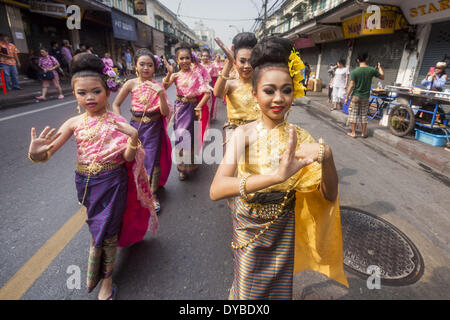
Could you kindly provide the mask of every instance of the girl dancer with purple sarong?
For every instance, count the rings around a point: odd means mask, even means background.
[[[127,81],[117,96],[113,104],[113,111],[121,115],[120,106],[131,91],[131,108],[132,117],[130,124],[138,130],[140,139],[146,154],[145,161],[146,171],[150,178],[150,182],[151,190],[154,196],[156,213],[160,212],[160,203],[155,194],[159,188],[165,185],[169,176],[172,163],[171,158],[171,146],[167,131],[167,126],[172,111],[167,99],[167,95],[162,85],[153,80],[153,74],[161,62],[158,57],[154,55],[146,48],[137,50],[134,60],[138,77]]]
[[[195,120],[200,118],[203,106],[206,104],[210,97],[210,89],[202,76],[191,68],[192,58],[191,51],[189,45],[181,44],[176,50],[176,54],[177,62],[180,67],[180,71],[173,74],[174,68],[165,60],[164,60],[168,73],[162,82],[166,90],[175,82],[177,97],[174,106],[174,128],[176,139],[175,145],[177,158],[177,165],[180,181],[185,180],[188,174],[196,170],[199,166],[194,163],[195,143]],[[198,97],[204,94],[202,99],[198,102]]]
[[[144,165],[145,154],[141,148],[137,130],[127,123],[124,118],[107,110],[110,89],[106,77],[102,72],[105,66],[101,60],[93,54],[81,53],[74,58],[71,65],[73,91],[79,104],[86,112],[67,120],[58,131],[47,126],[38,137],[35,128],[31,128],[31,140],[28,157],[33,162],[45,162],[74,135],[77,145],[77,163],[75,182],[80,203],[86,207],[87,221],[92,238],[90,248],[87,279],[87,288],[90,293],[103,278],[97,299],[113,300],[118,290],[111,280],[117,250],[117,246],[126,246],[142,240],[148,229],[156,233],[158,222],[153,206],[153,200]]]

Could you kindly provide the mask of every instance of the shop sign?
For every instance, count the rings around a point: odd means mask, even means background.
[[[429,23],[446,20],[450,20],[450,0],[409,0],[403,2],[401,6],[406,18],[410,24],[416,24]]]
[[[370,13],[364,13],[364,23],[361,34],[363,35],[380,34],[390,34],[394,32],[395,28],[396,17],[397,13],[391,11],[387,11],[385,12],[381,12],[380,23],[381,28],[369,28],[368,24],[368,20],[371,15]]]
[[[362,20],[361,15],[357,15],[359,16],[354,17],[343,22],[342,25],[344,36],[346,39],[358,37],[361,35],[362,24]]]
[[[315,33],[311,36],[315,44],[320,43],[336,41],[344,39],[344,35],[342,29],[343,28],[331,28],[333,29],[329,29]]]
[[[407,25],[406,21],[403,16],[398,10],[391,7],[386,7],[388,8],[382,10],[380,14],[380,28],[369,27],[368,23],[369,17],[373,14],[365,12],[357,16],[347,20],[342,23],[342,29],[344,36],[346,39],[359,37],[365,35],[369,35],[392,34],[396,30],[403,29]]]
[[[299,49],[313,47],[315,46],[315,44],[311,36],[306,38],[300,38],[296,40],[295,39],[294,46],[297,49]]]
[[[114,38],[130,41],[137,41],[136,30],[136,24],[134,19],[125,16],[115,11],[111,11],[111,17],[113,29]]]
[[[133,1],[134,9],[134,15],[147,15],[147,11],[146,2],[145,0],[135,0]]]
[[[47,15],[53,15],[65,17],[67,15],[66,12],[66,5],[64,4],[46,2],[34,1],[30,1],[30,5],[29,10],[32,12],[34,12]]]

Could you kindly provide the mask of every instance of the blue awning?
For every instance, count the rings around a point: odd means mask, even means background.
[[[113,32],[114,38],[130,41],[137,41],[136,23],[134,19],[126,16],[112,9],[111,14]]]

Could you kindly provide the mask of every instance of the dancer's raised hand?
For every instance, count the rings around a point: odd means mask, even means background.
[[[166,69],[170,75],[171,74],[174,73],[174,66],[168,62],[165,56],[163,56],[164,66],[165,64]]]
[[[35,127],[31,128],[31,141],[29,149],[29,153],[32,155],[37,155],[45,153],[50,150],[53,146],[50,144],[53,142],[61,135],[61,132],[56,133],[56,129],[54,128],[50,130],[50,126],[46,126],[39,136],[37,136]]]
[[[216,37],[215,40],[216,42],[226,55],[230,64],[234,63],[234,45],[231,46],[231,48],[227,48],[224,43],[219,39],[221,38]]]
[[[305,158],[301,160],[297,160],[296,156],[297,136],[295,128],[291,124],[289,131],[289,140],[287,149],[281,157],[278,168],[276,169],[275,174],[278,179],[279,183],[283,182],[292,176],[304,167],[312,163],[313,159],[309,158]]]

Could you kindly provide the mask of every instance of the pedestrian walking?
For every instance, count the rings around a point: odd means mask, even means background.
[[[134,60],[136,71],[138,77],[127,81],[121,89],[113,104],[113,111],[120,115],[121,113],[121,105],[131,92],[131,109],[132,117],[130,123],[138,132],[138,136],[141,142],[146,155],[145,160],[145,167],[150,180],[150,185],[154,200],[156,213],[159,213],[161,206],[157,194],[158,189],[166,184],[169,176],[172,164],[171,153],[172,155],[171,143],[167,131],[167,127],[172,111],[168,101],[167,93],[162,85],[153,79],[156,70],[159,65],[159,58],[153,54],[146,48],[137,50]]]
[[[287,39],[271,37],[261,41],[252,51],[251,64],[254,69],[253,90],[262,112],[259,120],[241,126],[234,132],[224,157],[216,173],[210,189],[210,196],[213,201],[237,196],[236,206],[231,215],[233,226],[232,246],[234,261],[234,278],[229,299],[292,299],[293,274],[308,269],[321,272],[349,287],[343,268],[343,255],[338,196],[338,179],[331,148],[322,142],[317,143],[306,130],[288,123],[287,117],[294,99],[304,95],[301,70],[305,66],[297,54],[292,53],[293,43]],[[233,176],[238,169],[238,177]]]
[[[70,74],[70,64],[72,60],[72,47],[69,41],[68,40],[64,40],[62,41],[63,47],[62,45],[61,52],[63,57],[66,63],[65,68],[65,72],[68,74]]]
[[[124,118],[107,110],[110,91],[103,71],[104,65],[99,58],[87,53],[79,53],[71,64],[73,89],[79,108],[85,109],[84,113],[68,119],[57,131],[47,126],[38,137],[35,128],[31,128],[31,140],[28,157],[33,162],[44,162],[50,159],[73,135],[77,144],[77,156],[78,162],[75,175],[75,180],[79,202],[86,207],[87,221],[92,238],[90,246],[87,279],[87,288],[89,293],[102,281],[98,295],[99,300],[113,300],[118,288],[113,284],[112,275],[118,246],[125,246],[140,241],[149,229],[156,233],[158,220],[153,208],[153,201],[144,164],[145,153],[141,148],[137,130],[128,124]]]
[[[340,59],[336,64],[334,68],[334,76],[332,80],[332,98],[333,106],[331,110],[341,109],[345,99],[346,89],[348,87],[349,77],[350,72],[347,67],[345,67],[345,59]]]
[[[349,109],[348,121],[351,125],[351,131],[346,134],[352,138],[356,138],[356,125],[359,117],[361,119],[362,129],[361,137],[367,138],[367,130],[369,101],[372,79],[373,77],[377,77],[383,80],[384,78],[384,72],[379,61],[376,68],[368,66],[369,56],[367,53],[361,53],[357,55],[357,60],[359,67],[352,71],[350,75],[350,84],[348,88],[345,100],[347,104],[351,97]]]
[[[126,77],[130,77],[133,70],[132,61],[132,55],[130,47],[129,49],[128,47],[125,53],[124,51],[124,56],[126,64]]]
[[[333,80],[335,75],[335,70],[337,66],[332,64],[330,64],[328,71],[329,78],[328,93],[328,102],[331,103],[332,103],[333,84]],[[335,109],[330,109],[333,110]]]
[[[211,91],[212,91],[214,87],[218,77],[218,71],[219,73],[217,66],[214,62],[211,62],[211,54],[209,49],[205,47],[202,51],[201,62],[202,66],[206,69],[210,77],[211,81],[210,83],[209,83],[211,87]],[[215,95],[212,93],[210,116],[211,121],[212,120],[216,120],[217,118],[217,108],[216,104],[217,100]]]
[[[112,59],[111,58],[110,54],[107,52],[103,55],[105,56],[101,59],[102,61],[105,65],[105,67],[112,70],[114,67],[114,63]]]
[[[210,97],[210,90],[204,78],[200,73],[193,70],[192,65],[193,59],[190,46],[181,42],[177,47],[175,52],[178,65],[180,66],[180,71],[175,73],[174,68],[165,58],[164,61],[168,73],[163,80],[163,84],[166,90],[175,82],[177,97],[174,106],[174,128],[176,139],[175,145],[177,160],[177,168],[179,172],[179,180],[183,181],[192,173],[198,169],[198,165],[194,163],[195,143],[194,128],[196,119],[201,121],[201,114],[203,106],[207,102]],[[200,102],[198,101],[198,97],[204,94]]]
[[[58,42],[54,41],[52,41],[51,44],[51,48],[49,52],[49,55],[55,57],[58,62],[60,66],[56,70],[61,77],[65,79],[65,75],[63,69],[67,67],[66,64],[66,60],[65,60],[61,50],[59,47],[59,46]]]
[[[84,44],[80,44],[78,49],[76,50],[74,55],[76,55],[80,53],[86,52],[87,48],[88,47]]]
[[[51,81],[59,93],[58,99],[60,100],[64,98],[61,86],[60,85],[58,72],[56,71],[60,66],[58,61],[53,56],[49,55],[48,50],[43,48],[39,50],[41,56],[39,59],[38,64],[41,69],[40,77],[42,81],[42,95],[37,97],[37,99],[43,101],[48,99],[46,97]]]
[[[14,44],[9,42],[9,37],[5,34],[0,34],[0,69],[2,69],[4,73],[5,82],[6,88],[9,91],[13,89],[18,90],[22,90],[19,84],[18,75],[18,71],[17,67],[21,67],[20,61],[18,57],[19,51]]]

